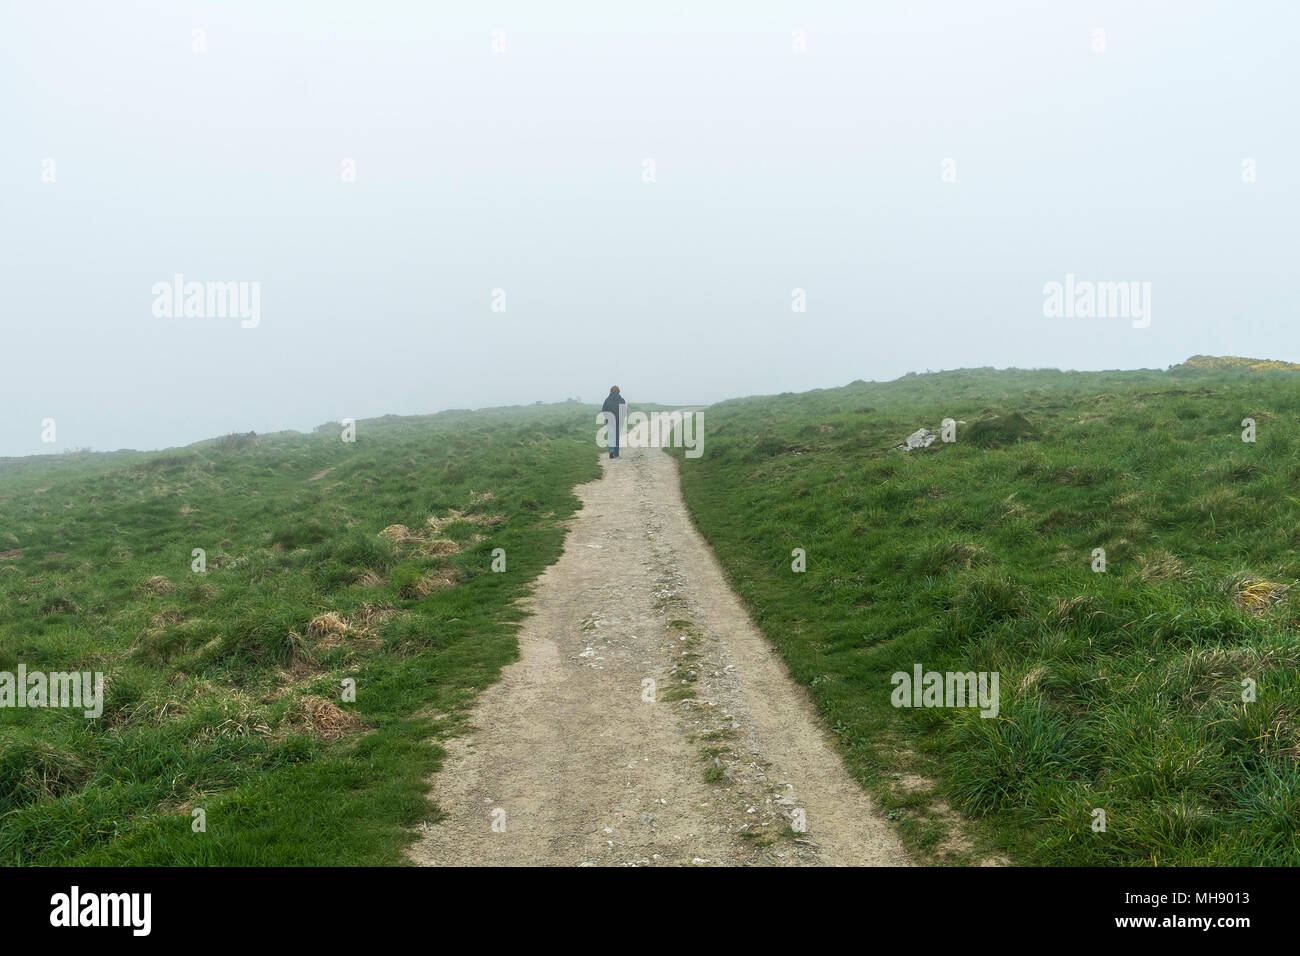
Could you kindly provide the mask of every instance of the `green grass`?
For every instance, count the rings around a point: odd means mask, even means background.
[[[967,862],[994,848],[1025,864],[1300,864],[1300,591],[1271,591],[1300,579],[1300,378],[1262,363],[1201,361],[1174,370],[1094,373],[976,370],[909,376],[894,382],[728,401],[707,409],[705,456],[679,462],[686,502],[757,622],[810,693],[854,775],[878,795],[912,848],[928,860]],[[1001,711],[994,720],[967,709],[895,709],[890,703],[892,672],[925,670],[999,672]],[[969,818],[974,851],[942,851],[940,799]],[[892,448],[922,425],[937,432],[944,417],[959,421],[957,442],[905,453]],[[903,793],[895,784],[904,773],[928,776],[939,784],[929,793]],[[807,549],[807,572],[790,570],[794,548]],[[1258,441],[1240,440],[1245,417],[1258,421]],[[1106,550],[1106,573],[1090,569],[1094,548]],[[1257,681],[1257,700],[1242,702],[1244,678]],[[1094,809],[1107,813],[1106,832],[1091,830]]]
[[[104,716],[88,721],[80,711],[0,708],[0,863],[44,865],[258,864],[364,865],[401,863],[412,825],[431,818],[426,781],[443,752],[429,740],[452,731],[474,698],[516,656],[517,598],[562,549],[564,522],[575,510],[572,486],[599,474],[587,407],[567,404],[361,421],[355,443],[341,442],[339,425],[323,426],[311,435],[234,436],[162,453],[77,454],[0,462],[0,553],[19,552],[0,559],[0,670],[103,671],[107,680]],[[379,532],[399,523],[418,536],[404,541]],[[494,548],[506,549],[507,572],[490,571]],[[194,548],[206,549],[207,573],[191,571]],[[206,811],[206,833],[192,831],[192,809]],[[331,611],[349,624],[345,631],[320,624]],[[342,700],[343,679],[355,679],[355,703]],[[438,530],[425,525],[428,517],[450,519]]]

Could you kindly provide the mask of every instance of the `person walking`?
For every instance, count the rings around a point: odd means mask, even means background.
[[[620,393],[619,386],[611,386],[610,392],[603,405],[602,410],[605,414],[609,437],[609,455],[610,459],[619,457],[620,448],[619,435],[619,425],[623,415],[623,410],[622,406],[626,404]]]

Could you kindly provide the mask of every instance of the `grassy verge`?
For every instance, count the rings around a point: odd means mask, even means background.
[[[0,671],[102,671],[106,676],[104,715],[88,721],[80,710],[0,708],[0,864],[400,864],[411,826],[429,817],[425,779],[443,755],[428,739],[451,730],[474,698],[515,656],[516,599],[562,549],[564,523],[577,504],[571,487],[599,474],[587,407],[568,404],[361,421],[352,444],[331,424],[310,435],[234,436],[160,454],[119,453],[0,463]],[[491,570],[497,548],[505,550],[506,572]],[[206,570],[196,572],[194,549],[205,550]],[[195,832],[196,809],[206,816],[206,831]]]
[[[932,861],[971,862],[992,847],[1028,864],[1300,864],[1300,593],[1291,587],[1300,577],[1300,390],[1294,373],[1203,361],[1167,372],[1080,373],[968,370],[800,394],[730,401],[708,408],[704,458],[679,463],[687,505],[757,622],[810,693],[854,775],[877,794],[915,852]],[[927,671],[998,672],[1000,709],[993,719],[969,708],[895,708],[891,677],[918,664]],[[892,447],[922,425],[937,432],[942,418],[958,420],[957,441],[904,453]],[[1242,419],[1257,422],[1257,442],[1242,442]],[[807,571],[791,570],[795,548],[806,549]],[[1097,548],[1105,549],[1106,571],[1092,570]],[[976,824],[956,828],[954,808]],[[1247,680],[1256,699],[1242,700]]]

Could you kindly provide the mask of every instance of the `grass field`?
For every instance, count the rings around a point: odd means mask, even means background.
[[[1300,864],[1300,652],[1300,378],[1279,363],[1198,358],[1175,370],[1095,373],[970,370],[723,403],[708,408],[704,457],[679,462],[687,503],[756,621],[810,693],[853,774],[876,794],[921,861],[965,863],[999,852],[1018,862],[1060,864]],[[362,421],[351,444],[330,424],[309,435],[231,436],[161,453],[72,454],[0,462],[0,670],[101,671],[107,676],[104,716],[87,721],[80,710],[0,708],[0,864],[399,864],[412,827],[431,817],[425,782],[443,754],[433,741],[455,729],[476,695],[515,655],[516,598],[560,552],[575,485],[599,474],[591,410],[571,403]],[[892,707],[893,673],[923,670],[998,673],[1000,710]],[[956,440],[906,452],[893,447],[921,425],[938,432],[943,418],[956,419]],[[1257,441],[1242,442],[1243,418],[1256,420]],[[506,573],[492,571],[494,548],[506,551]],[[806,572],[792,571],[793,549],[806,551]]]
[[[909,376],[898,381],[724,402],[708,408],[707,454],[680,466],[687,504],[758,623],[809,691],[856,777],[875,792],[923,859],[963,862],[994,848],[1025,864],[1300,864],[1300,592],[1289,589],[1300,577],[1300,377],[1265,363],[1198,359],[1169,371],[1078,373],[976,370]],[[1000,674],[1000,713],[988,719],[971,709],[893,707],[891,674],[927,670]],[[944,418],[957,420],[957,441],[906,452],[892,448],[922,425],[937,433]],[[976,819],[973,844],[952,840],[953,807]],[[807,572],[791,570],[795,548],[806,549]],[[1257,421],[1257,441],[1242,441],[1244,418]],[[1105,548],[1106,572],[1092,570],[1096,548]],[[1246,679],[1255,681],[1255,700],[1242,700]],[[909,785],[918,775],[936,781],[935,787]]]
[[[73,454],[0,463],[0,671],[102,671],[106,676],[104,716],[88,721],[80,710],[0,708],[0,864],[368,864],[401,862],[409,827],[429,817],[425,780],[442,753],[428,741],[452,727],[474,697],[516,654],[514,601],[562,549],[563,523],[577,505],[571,486],[599,474],[586,406],[568,404],[359,421],[354,444],[342,441],[340,425],[325,425],[310,435],[232,436],[162,453]],[[505,573],[491,568],[497,547],[505,550]],[[195,832],[195,808],[206,813],[206,831]],[[206,570],[194,570],[196,548],[206,551]],[[347,679],[355,681],[355,702],[343,698]]]

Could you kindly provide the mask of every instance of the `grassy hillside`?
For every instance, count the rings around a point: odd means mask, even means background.
[[[763,630],[810,692],[858,778],[880,795],[914,848],[938,860],[976,858],[948,840],[951,806],[978,820],[975,835],[1023,862],[1065,864],[1300,864],[1300,591],[1290,589],[1300,574],[1300,378],[1257,361],[1218,362],[1199,360],[1166,372],[1077,373],[977,370],[910,376],[894,382],[725,402],[708,409],[704,458],[680,463],[687,504]],[[892,707],[890,674],[924,670],[1000,673],[1000,713],[991,720],[970,709]],[[957,441],[906,452],[893,447],[922,425],[938,433],[942,418],[958,420]],[[791,571],[794,548],[807,549],[807,572]],[[1242,419],[1257,421],[1257,442],[1242,442]],[[1095,548],[1106,549],[1106,572],[1091,569]],[[1257,700],[1243,703],[1243,679],[1255,680]],[[1106,832],[1092,830],[1098,808],[1106,813]],[[938,781],[932,790],[916,783],[917,774]]]
[[[400,862],[406,828],[429,816],[424,779],[441,755],[427,740],[452,726],[468,703],[515,655],[513,601],[560,551],[574,485],[599,474],[588,407],[568,404],[360,421],[355,444],[341,441],[339,425],[324,426],[312,435],[234,436],[160,454],[71,455],[0,463],[0,670],[103,671],[107,676],[105,713],[92,722],[79,710],[0,708],[0,864],[359,864]],[[506,550],[506,573],[490,570],[495,547]],[[193,809],[206,811],[206,833],[192,830]],[[206,572],[193,571],[195,548],[206,550]],[[347,678],[355,680],[355,703],[342,698]]]

